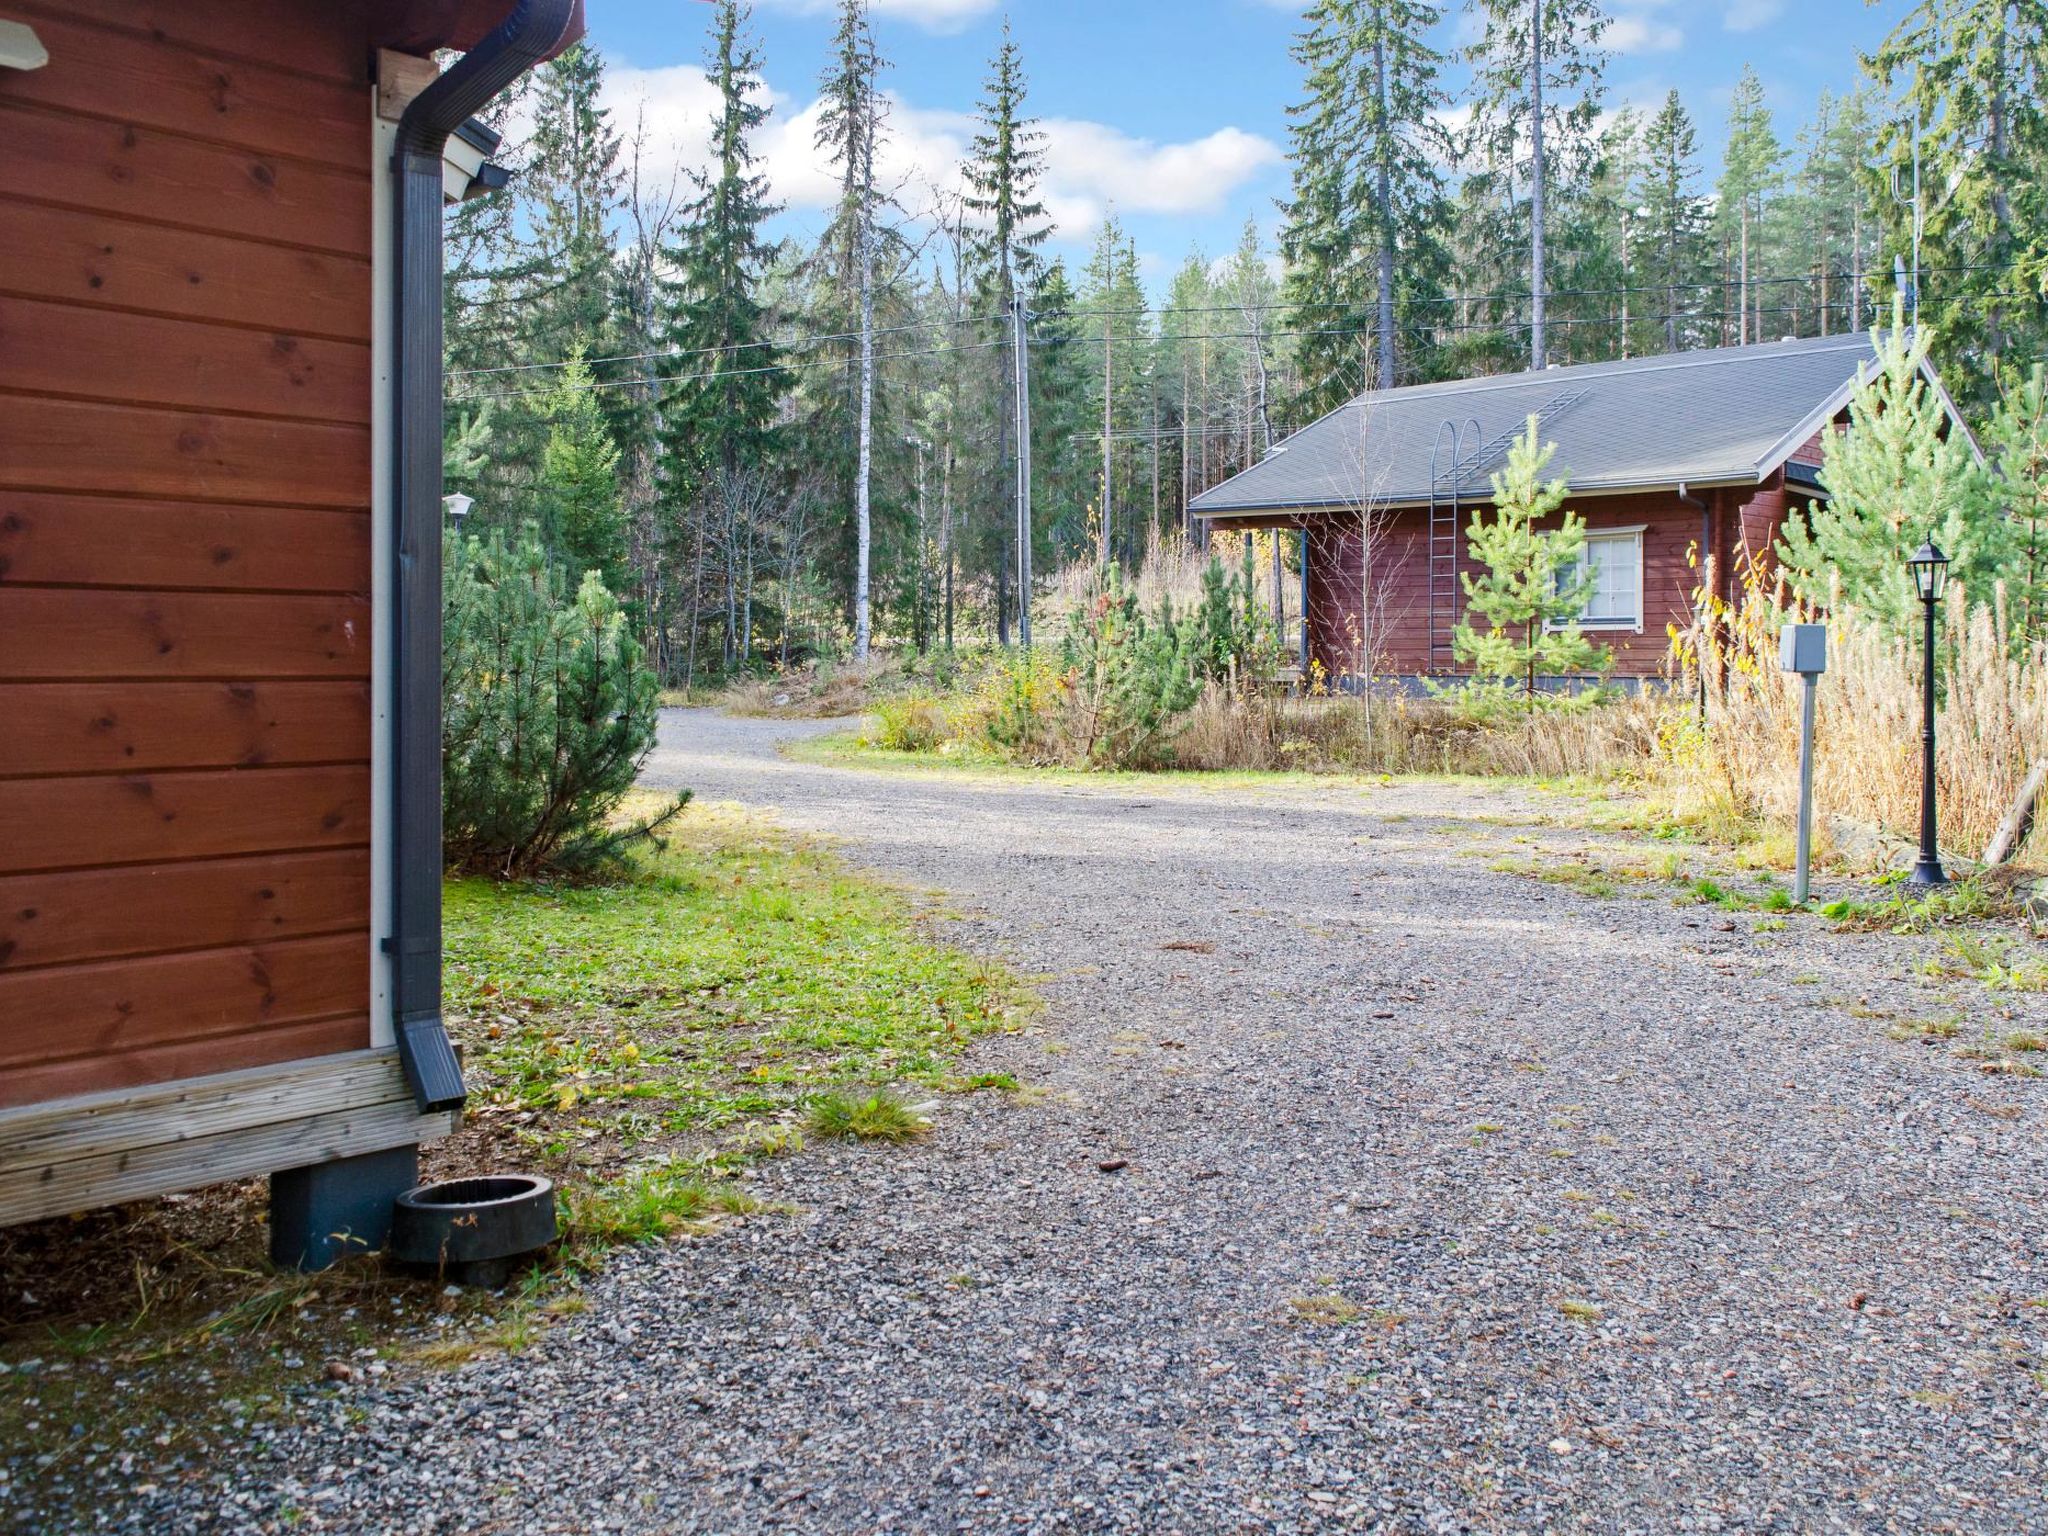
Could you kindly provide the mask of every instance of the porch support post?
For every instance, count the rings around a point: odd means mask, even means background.
[[[323,1269],[351,1255],[381,1250],[389,1235],[396,1198],[418,1184],[418,1148],[408,1145],[271,1174],[270,1183],[270,1256],[278,1266],[310,1272]]]

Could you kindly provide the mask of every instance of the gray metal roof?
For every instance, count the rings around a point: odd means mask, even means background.
[[[1512,440],[1533,413],[1543,417],[1539,434],[1559,447],[1549,469],[1582,493],[1687,484],[1757,483],[1846,403],[1861,367],[1875,361],[1872,337],[1854,334],[1717,349],[1414,386],[1366,394],[1286,439],[1261,462],[1193,499],[1191,511],[1210,518],[1314,508],[1423,503],[1451,484],[1451,422],[1462,434],[1455,480],[1463,496],[1484,495]]]

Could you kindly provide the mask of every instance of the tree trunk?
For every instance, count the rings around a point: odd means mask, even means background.
[[[1104,316],[1104,388],[1102,454],[1102,492],[1100,513],[1099,560],[1106,566],[1112,558],[1113,456],[1113,319]]]
[[[950,652],[954,646],[954,572],[952,482],[953,456],[949,450],[942,465],[940,546],[943,569],[943,619],[945,648]]]
[[[860,345],[860,390],[856,481],[857,564],[855,582],[855,660],[864,663],[869,659],[871,645],[870,574],[872,535],[870,488],[872,465],[872,426],[875,364],[874,344],[873,257],[869,215],[864,208],[858,232],[861,328]]]
[[[1738,278],[1738,345],[1747,344],[1751,338],[1749,328],[1749,207],[1746,194],[1740,210],[1739,220],[1740,236]]]
[[[1547,366],[1545,205],[1546,175],[1544,140],[1544,113],[1542,87],[1544,0],[1532,0],[1530,87],[1532,150],[1531,225],[1531,348],[1532,368],[1540,370]]]
[[[1384,32],[1384,6],[1376,3],[1374,53],[1375,79],[1378,222],[1378,283],[1377,302],[1378,370],[1377,388],[1395,388],[1397,362],[1394,295],[1396,255],[1390,168],[1388,161],[1389,104]]]

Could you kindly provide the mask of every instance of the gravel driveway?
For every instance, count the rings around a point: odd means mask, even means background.
[[[1474,847],[1536,852],[1571,833],[1500,825],[1533,807],[1525,793],[1411,784],[1361,790],[983,779],[806,766],[776,756],[776,742],[819,728],[671,711],[649,776],[845,839],[852,859],[945,899],[957,938],[1044,978],[1035,1032],[976,1047],[976,1069],[1014,1071],[1034,1093],[946,1100],[927,1146],[814,1150],[767,1166],[761,1187],[801,1212],[626,1256],[589,1288],[591,1306],[521,1357],[329,1396],[306,1422],[203,1489],[164,1490],[127,1511],[146,1529],[264,1529],[288,1510],[297,1530],[583,1532],[2040,1530],[2048,1527],[2048,1389],[2047,1082],[1990,1077],[1946,1051],[1891,1040],[1875,1016],[1990,1009],[1984,989],[1912,974],[1933,941],[1831,935],[1807,919],[1776,935],[1660,899],[1593,899],[1490,869]]]

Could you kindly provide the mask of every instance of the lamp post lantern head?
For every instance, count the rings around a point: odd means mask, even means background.
[[[449,494],[443,498],[444,509],[453,531],[459,536],[466,518],[474,506],[474,498],[458,492]]]
[[[1919,596],[1923,602],[1935,603],[1940,601],[1945,591],[1949,559],[1930,539],[1906,561],[1913,576]]]

